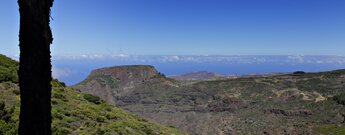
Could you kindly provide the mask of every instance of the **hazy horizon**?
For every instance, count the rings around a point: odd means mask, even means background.
[[[72,85],[81,81],[86,78],[92,70],[99,68],[124,65],[154,65],[158,71],[168,75],[173,75],[199,71],[206,71],[224,74],[239,74],[264,73],[287,72],[301,71],[312,72],[316,72],[340,69],[345,69],[345,56],[295,55],[139,55],[141,56],[135,55],[95,55],[85,55],[77,57],[53,57],[53,76],[65,82],[69,85]]]

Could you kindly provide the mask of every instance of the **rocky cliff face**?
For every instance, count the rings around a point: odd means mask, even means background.
[[[345,77],[345,70],[320,73],[308,73],[301,75],[290,74],[271,77],[264,77],[246,78],[206,81],[199,81],[195,83],[186,84],[167,78],[162,75],[151,66],[121,66],[94,70],[86,80],[74,86],[84,92],[97,95],[111,103],[116,105],[124,109],[165,125],[176,127],[192,134],[204,135],[213,134],[313,134],[318,134],[318,128],[334,124],[341,124],[343,119],[339,120],[339,116],[343,116],[345,111],[345,107],[341,105],[329,98],[337,94],[345,92]]]

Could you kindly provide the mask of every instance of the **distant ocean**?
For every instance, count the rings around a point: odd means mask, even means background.
[[[276,56],[274,55],[270,56],[252,55],[244,56],[240,55],[232,56],[212,56],[202,55],[198,56],[188,55],[179,56],[175,55],[160,55],[150,56],[128,55],[83,55],[76,57],[53,57],[53,76],[61,81],[65,82],[68,85],[73,85],[81,81],[87,77],[92,70],[99,68],[123,65],[153,65],[160,72],[168,76],[178,74],[199,71],[206,71],[215,72],[223,74],[241,74],[264,73],[287,72],[302,71],[311,72],[315,72],[339,69],[345,69],[345,56],[335,56],[289,55]]]

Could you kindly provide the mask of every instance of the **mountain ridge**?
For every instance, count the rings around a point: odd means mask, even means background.
[[[156,78],[151,78],[143,82],[137,83],[129,87],[122,87],[123,85],[113,89],[105,83],[103,87],[91,88],[87,90],[83,89],[86,85],[81,84],[74,86],[84,92],[95,94],[100,93],[115,92],[107,98],[112,98],[112,104],[129,111],[168,126],[173,126],[192,134],[253,134],[282,134],[286,133],[291,134],[322,134],[321,130],[328,126],[337,123],[341,125],[339,129],[345,128],[342,123],[345,118],[345,108],[331,98],[335,95],[344,93],[345,85],[345,70],[336,70],[327,72],[295,74],[288,74],[266,77],[254,77],[231,79],[210,80],[187,84],[169,79],[164,76],[160,76]],[[91,86],[95,86],[97,78],[86,78],[85,84]],[[112,73],[125,75],[118,83],[127,84],[129,82],[120,82],[126,79],[130,74],[122,71]],[[136,73],[143,70],[137,70],[131,68],[130,72]],[[155,72],[150,75],[155,76],[159,73],[155,70]],[[135,78],[142,81],[145,78]],[[106,78],[100,77],[105,82]]]
[[[216,72],[202,71],[195,71],[197,72],[192,72],[181,74],[167,76],[170,78],[180,81],[205,81],[209,80],[209,81],[213,80],[228,79],[242,78],[261,77],[269,77],[274,76],[288,74],[292,74],[290,73],[284,73],[280,72],[270,73],[260,73],[242,74],[221,74]]]

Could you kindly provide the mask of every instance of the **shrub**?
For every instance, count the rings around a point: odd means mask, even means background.
[[[96,96],[89,94],[84,94],[84,96],[83,96],[85,100],[86,100],[93,103],[98,104],[100,103],[100,98],[97,96]]]
[[[17,61],[13,60],[12,59],[0,54],[0,82],[8,81],[15,82],[15,83],[18,82],[18,77],[17,73],[19,65]]]
[[[20,90],[16,89],[12,91],[15,95],[20,95]]]
[[[101,116],[97,116],[99,117],[96,117],[96,121],[99,122],[104,122],[105,120],[105,118]]]
[[[60,93],[55,93],[51,96],[54,98],[59,99],[65,101],[67,101],[66,96]]]
[[[11,118],[14,112],[15,107],[14,106],[10,107],[6,106],[6,104],[2,101],[0,101],[0,120],[4,120],[6,122],[10,122],[12,121]]]
[[[51,83],[53,86],[58,87],[66,87],[66,84],[63,82],[61,82],[57,79],[53,79]]]
[[[166,75],[160,72],[158,72],[158,76],[160,77],[164,77],[165,79]]]
[[[69,129],[63,127],[53,126],[52,129],[52,134],[55,135],[64,135],[71,134],[71,131],[70,133]]]
[[[17,124],[13,123],[6,122],[2,120],[0,120],[0,134],[3,135],[14,135],[18,134],[17,131]]]
[[[341,104],[345,105],[345,93],[344,93],[337,95],[333,97],[333,100],[340,104]]]

